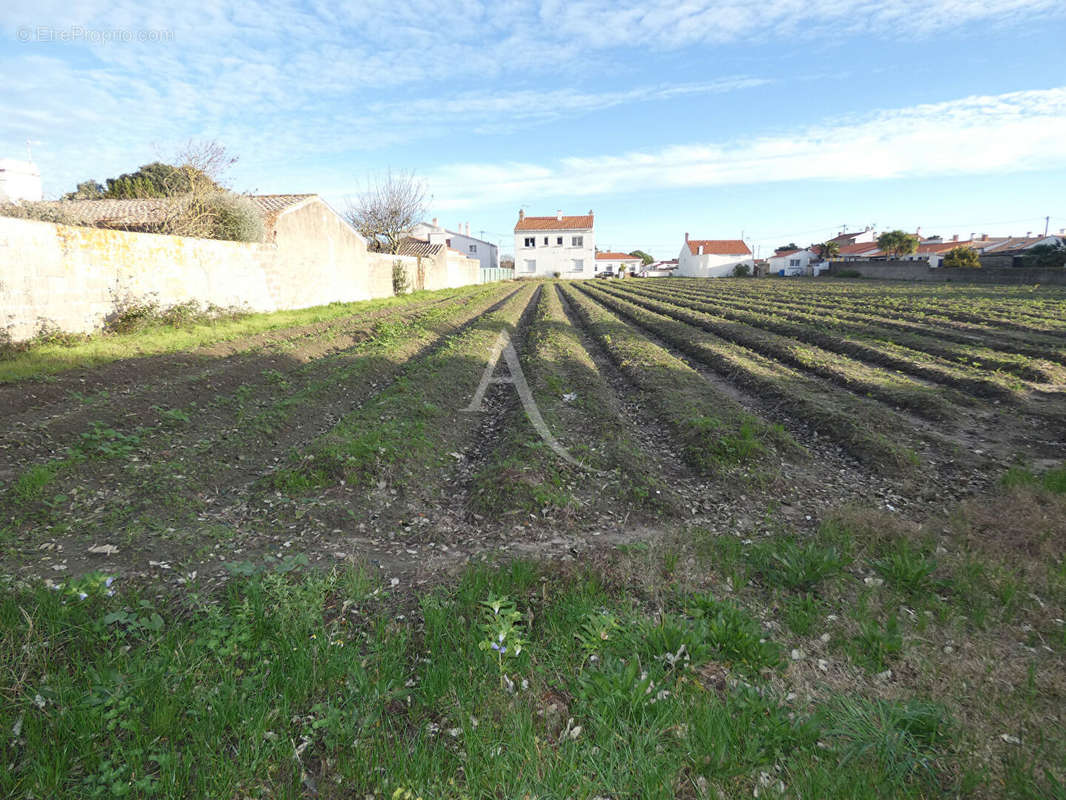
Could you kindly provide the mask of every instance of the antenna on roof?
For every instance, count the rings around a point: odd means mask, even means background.
[[[32,158],[31,145],[36,144],[40,144],[40,141],[36,140],[26,139],[27,156],[27,160],[32,162]]]

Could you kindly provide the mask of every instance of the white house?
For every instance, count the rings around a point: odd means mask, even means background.
[[[41,201],[43,197],[41,177],[36,165],[31,162],[8,159],[0,159],[0,203],[24,201]]]
[[[621,268],[630,274],[634,274],[641,268],[643,263],[641,258],[618,252],[598,252],[595,256],[595,272],[612,271],[616,276]]]
[[[515,276],[538,276],[551,277],[555,275],[565,278],[593,278],[597,270],[594,231],[594,216],[591,209],[587,215],[575,216],[564,216],[560,210],[552,217],[527,217],[521,209],[514,229],[515,245]]]
[[[447,229],[438,224],[438,219],[434,218],[431,223],[421,222],[412,227],[411,234],[414,238],[423,240],[433,244],[442,244],[471,258],[479,261],[483,269],[495,268],[499,267],[498,247],[490,242],[470,236],[469,222],[460,225],[458,231]]]
[[[771,275],[776,274],[790,276],[816,274],[828,268],[828,264],[822,261],[820,254],[811,248],[803,249],[779,251],[768,259],[768,270]]]
[[[731,276],[736,265],[744,264],[753,269],[754,260],[749,247],[741,240],[691,240],[686,232],[685,241],[678,258],[677,275],[687,277],[724,277]]]

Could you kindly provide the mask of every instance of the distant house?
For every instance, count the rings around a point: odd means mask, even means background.
[[[591,209],[587,215],[567,216],[558,211],[555,216],[545,217],[526,216],[521,209],[514,230],[515,256],[515,277],[534,276],[550,277],[557,274],[564,278],[593,278],[596,271],[594,216]]]
[[[459,226],[459,231],[447,229],[438,224],[438,220],[434,218],[431,223],[420,222],[412,228],[411,235],[415,238],[422,239],[435,244],[442,244],[479,261],[482,269],[498,268],[500,265],[497,245],[470,235],[469,222]]]
[[[755,261],[747,244],[741,240],[692,240],[686,232],[685,241],[678,258],[677,275],[687,277],[722,277],[731,276],[735,267],[740,263],[752,268]]]
[[[670,277],[676,274],[679,262],[676,258],[671,260],[662,260],[653,262],[645,266],[639,270],[638,274],[644,277]]]
[[[837,243],[841,248],[850,245],[876,243],[877,233],[872,228],[868,227],[862,231],[858,231],[849,233],[843,232],[828,240]]]
[[[598,252],[595,256],[596,272],[610,271],[617,274],[621,268],[632,275],[639,270],[643,263],[641,258],[618,252]]]
[[[778,251],[767,260],[769,273],[790,276],[816,274],[823,271],[818,265],[824,264],[820,254],[820,248],[812,248]]]

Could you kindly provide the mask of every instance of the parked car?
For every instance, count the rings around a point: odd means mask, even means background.
[[[610,270],[606,270],[595,274],[595,278],[600,279],[611,279],[616,278],[616,274]]]

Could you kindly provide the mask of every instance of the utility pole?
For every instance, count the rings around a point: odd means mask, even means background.
[[[1044,237],[1046,238],[1048,234],[1050,217],[1046,215],[1045,220],[1045,224]]]

